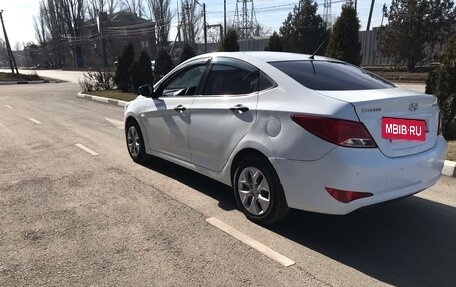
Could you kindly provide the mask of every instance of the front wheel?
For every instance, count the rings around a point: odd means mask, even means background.
[[[135,162],[139,163],[143,163],[147,161],[147,155],[145,149],[143,137],[140,129],[138,124],[134,121],[127,122],[126,131],[126,139],[128,151],[130,156]]]
[[[248,219],[258,224],[265,225],[271,224],[279,221],[286,217],[289,211],[280,181],[272,165],[265,159],[257,157],[248,157],[240,162],[237,166],[233,181],[233,188],[236,200],[239,207]]]

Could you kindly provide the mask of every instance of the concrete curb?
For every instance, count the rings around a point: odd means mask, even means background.
[[[120,106],[125,107],[128,102],[109,98],[101,97],[85,94],[80,92],[77,95],[78,98],[83,98],[83,99],[95,101],[108,104]]]
[[[445,160],[444,166],[442,170],[442,174],[448,176],[452,177],[456,177],[456,162],[452,161]]]
[[[22,84],[35,84],[52,83],[57,83],[57,81],[47,80],[37,80],[33,81],[0,81],[0,85],[5,85]]]
[[[121,106],[125,106],[128,102],[124,101],[116,100],[108,98],[101,97],[89,95],[83,93],[79,93],[78,92],[77,97],[85,99],[104,103]],[[442,170],[442,174],[448,176],[452,177],[456,177],[456,162],[445,160],[444,166]]]

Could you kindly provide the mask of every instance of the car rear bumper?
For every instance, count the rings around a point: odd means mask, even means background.
[[[421,153],[409,156],[397,158],[389,158],[382,154],[379,149],[360,149],[337,147],[322,158],[316,161],[302,161],[272,158],[270,160],[277,172],[282,184],[289,207],[304,210],[330,214],[346,214],[362,207],[379,203],[414,194],[435,184],[441,175],[447,148],[447,142],[439,135],[436,145],[431,149]],[[363,192],[370,192],[374,196],[358,199],[348,203],[343,203],[335,200],[324,188],[329,187],[343,190]]]

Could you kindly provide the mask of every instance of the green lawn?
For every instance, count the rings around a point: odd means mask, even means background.
[[[36,74],[14,74],[10,73],[0,72],[0,81],[26,81],[43,80]]]
[[[118,90],[96,90],[98,91],[84,92],[86,94],[102,97],[125,101],[130,101],[136,98],[139,95],[130,92],[124,93]]]

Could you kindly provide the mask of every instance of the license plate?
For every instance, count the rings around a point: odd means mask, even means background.
[[[398,118],[382,118],[382,138],[389,139],[407,140],[420,141],[426,141],[426,121],[422,120],[402,119]]]

